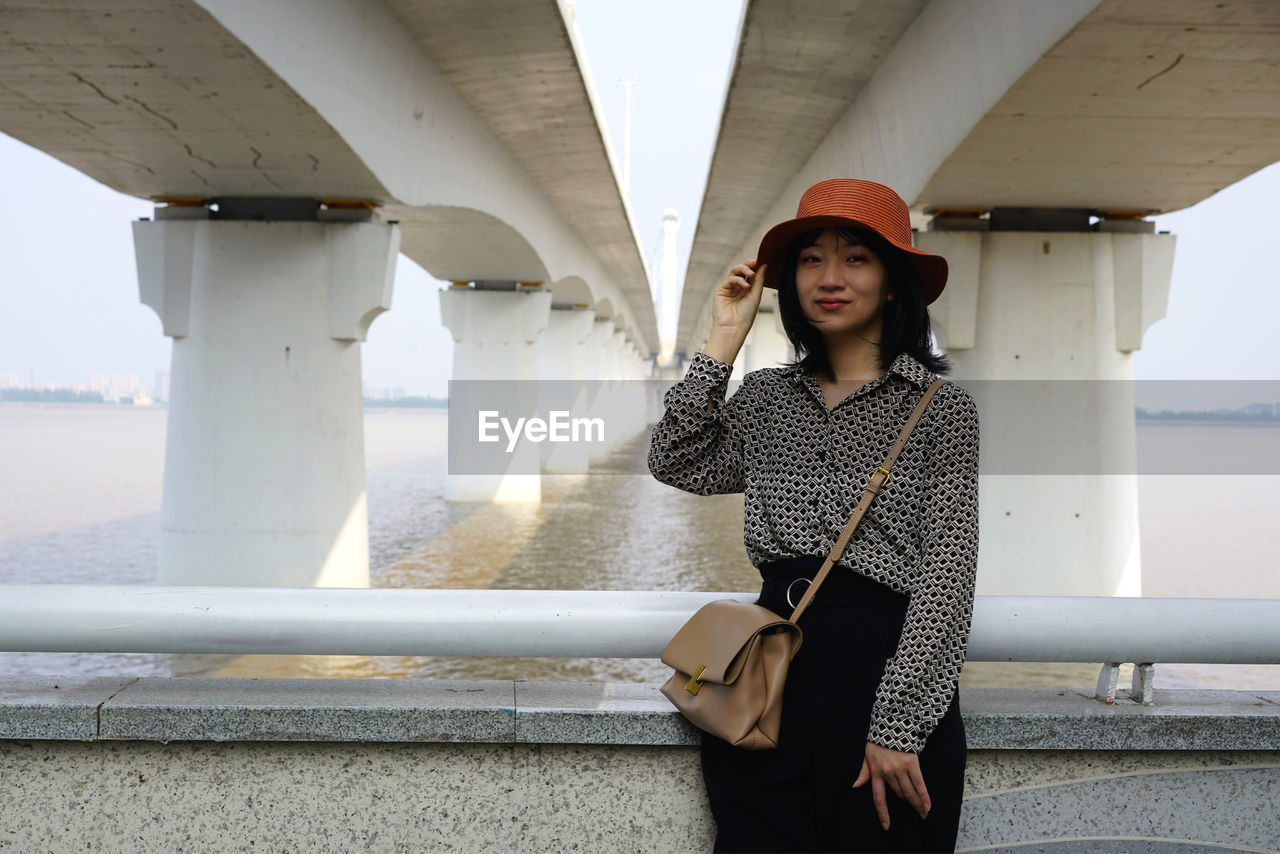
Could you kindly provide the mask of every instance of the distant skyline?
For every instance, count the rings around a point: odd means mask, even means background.
[[[156,373],[169,370],[171,346],[154,312],[139,303],[130,222],[152,214],[152,203],[123,196],[8,137],[0,136],[0,171],[6,191],[0,198],[0,226],[6,258],[0,266],[0,374],[16,373],[25,385],[34,371],[37,384],[87,385],[92,374],[137,374],[146,388]],[[632,79],[631,206],[646,262],[651,268],[659,246],[663,210],[673,205],[680,215],[679,266],[683,274],[696,225],[742,8],[741,0],[691,4],[668,1],[624,5],[603,0],[575,0],[575,18],[609,138],[621,171],[625,92],[619,80]],[[1280,164],[1275,164],[1187,210],[1156,217],[1157,229],[1174,232],[1178,239],[1167,317],[1150,328],[1134,360],[1137,379],[1280,379],[1280,369],[1267,357],[1280,315],[1280,271],[1269,256],[1274,237],[1274,200],[1280,197]],[[440,321],[438,291],[445,286],[403,256],[398,261],[392,310],[375,319],[363,351],[365,385],[403,388],[411,395],[444,397],[452,361],[452,340]]]

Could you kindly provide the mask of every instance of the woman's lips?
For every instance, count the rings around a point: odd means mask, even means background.
[[[817,303],[820,307],[830,310],[836,310],[847,304],[847,301],[839,300],[818,300]]]

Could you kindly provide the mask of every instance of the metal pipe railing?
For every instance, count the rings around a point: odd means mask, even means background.
[[[756,594],[626,591],[467,590],[127,586],[123,585],[0,585],[0,651],[386,655],[653,658],[697,607],[719,597],[752,601]],[[969,658],[980,661],[1028,661],[1280,664],[1280,600],[978,596],[975,604]]]

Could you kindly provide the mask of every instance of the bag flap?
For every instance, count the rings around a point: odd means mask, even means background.
[[[723,684],[730,684],[738,677],[750,646],[761,632],[782,630],[794,636],[792,655],[798,647],[801,636],[799,627],[760,605],[729,599],[712,601],[700,609],[680,629],[662,652],[661,661],[679,671],[691,675],[696,674],[699,667],[705,667],[701,681]]]

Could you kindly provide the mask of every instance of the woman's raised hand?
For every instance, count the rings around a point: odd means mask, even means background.
[[[885,830],[889,830],[890,820],[885,789],[886,785],[899,797],[908,801],[923,820],[927,817],[931,804],[920,769],[917,755],[889,749],[868,741],[859,775],[853,785],[855,788],[871,782],[873,800],[881,825]]]
[[[755,260],[731,267],[728,277],[713,291],[713,320],[711,334],[704,352],[720,361],[732,363],[746,338],[761,302],[766,266],[762,265],[757,268]]]

